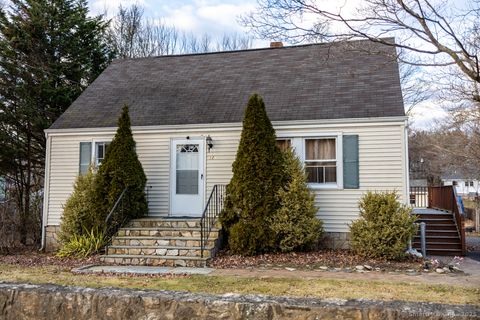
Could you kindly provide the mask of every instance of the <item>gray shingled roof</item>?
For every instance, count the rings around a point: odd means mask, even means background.
[[[52,126],[51,129],[75,128],[114,127],[122,107],[126,102],[129,106],[133,126],[193,124],[241,122],[248,97],[255,92],[263,96],[269,116],[272,121],[405,116],[400,86],[397,63],[383,55],[367,53],[364,49],[372,46],[394,56],[396,49],[359,40],[355,46],[344,44],[321,44],[215,53],[155,57],[138,59],[116,60],[95,80]]]

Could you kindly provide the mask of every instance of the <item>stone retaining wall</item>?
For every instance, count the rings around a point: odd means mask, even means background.
[[[251,319],[259,320],[268,319],[388,319],[436,319],[480,319],[480,308],[471,306],[458,306],[423,303],[393,302],[379,302],[355,300],[325,300],[298,298],[272,297],[253,295],[242,296],[238,295],[227,295],[219,296],[166,291],[146,291],[106,288],[99,289],[57,286],[53,285],[36,285],[0,283],[0,319],[12,320],[33,319],[144,319]]]

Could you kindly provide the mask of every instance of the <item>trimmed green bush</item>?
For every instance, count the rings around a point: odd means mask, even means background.
[[[226,232],[228,245],[231,251],[238,254],[251,255],[274,250],[275,242],[275,236],[269,226],[270,217],[274,215],[278,208],[279,204],[276,198],[276,191],[285,184],[285,177],[282,171],[282,155],[276,144],[275,132],[266,112],[264,102],[258,94],[253,94],[249,100],[245,112],[241,137],[235,160],[233,164],[233,176],[226,190],[225,208],[221,214],[220,220]]]
[[[307,183],[307,177],[302,164],[298,158],[290,148],[284,153],[285,169],[285,173],[289,178],[287,184],[277,192],[277,197],[280,207],[270,221],[270,225],[271,229],[276,236],[276,248],[283,252],[302,250],[307,250],[313,248],[318,242],[323,233],[323,229],[322,222],[315,217],[318,209],[315,205],[314,200],[314,196],[308,188]]]
[[[66,202],[64,208],[63,214],[60,226],[60,230],[59,237],[60,243],[64,244],[68,243],[73,236],[81,236],[84,232],[84,230],[90,230],[99,225],[103,224],[102,218],[98,216],[97,207],[95,203],[96,198],[94,193],[95,177],[92,168],[89,168],[87,174],[78,176],[75,183],[73,192]]]
[[[106,246],[108,242],[107,238],[105,234],[101,229],[97,228],[93,228],[89,231],[85,229],[82,235],[75,234],[66,242],[62,248],[58,251],[57,256],[62,257],[66,257],[85,258],[99,252],[101,250]]]
[[[124,223],[132,219],[141,217],[147,213],[148,207],[145,192],[146,177],[141,164],[138,158],[135,148],[135,142],[132,134],[128,106],[125,105],[118,121],[118,128],[115,136],[108,148],[104,159],[99,167],[96,178],[95,191],[100,216],[105,219],[119,197],[123,190],[127,187],[128,190],[123,201],[123,215],[117,214],[113,217],[112,225],[117,225],[120,223]]]
[[[408,242],[414,235],[417,229],[415,223],[417,217],[411,214],[411,208],[398,202],[398,195],[394,192],[377,193],[367,192],[359,202],[360,218],[352,223],[350,227],[352,248],[357,254],[371,258],[385,258],[391,260],[397,260],[405,257],[405,252],[408,246]]]

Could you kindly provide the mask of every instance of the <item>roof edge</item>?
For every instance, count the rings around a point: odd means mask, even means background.
[[[382,123],[389,124],[394,123],[405,124],[408,119],[408,116],[397,116],[393,117],[382,117],[360,118],[323,119],[315,120],[300,120],[278,121],[272,121],[272,125],[277,128],[288,129],[300,127],[301,128],[323,125],[346,124],[357,124]],[[229,130],[236,130],[243,125],[241,122],[235,122],[233,123],[216,123],[194,124],[164,125],[140,126],[132,126],[132,131],[167,131],[176,130],[193,131],[201,129],[207,129],[211,131]],[[44,131],[46,135],[79,134],[88,134],[112,132],[116,131],[117,127],[92,127],[90,128],[74,128],[52,129],[45,129]]]

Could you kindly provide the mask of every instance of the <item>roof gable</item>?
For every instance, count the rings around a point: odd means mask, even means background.
[[[114,127],[123,105],[128,103],[133,126],[221,123],[241,122],[245,106],[250,95],[256,92],[264,98],[268,115],[272,121],[384,117],[405,116],[397,63],[385,55],[367,53],[364,47],[369,46],[395,57],[395,49],[363,41],[351,43],[321,44],[215,53],[169,56],[136,59],[116,60],[93,82],[53,125],[51,129],[78,128]]]

